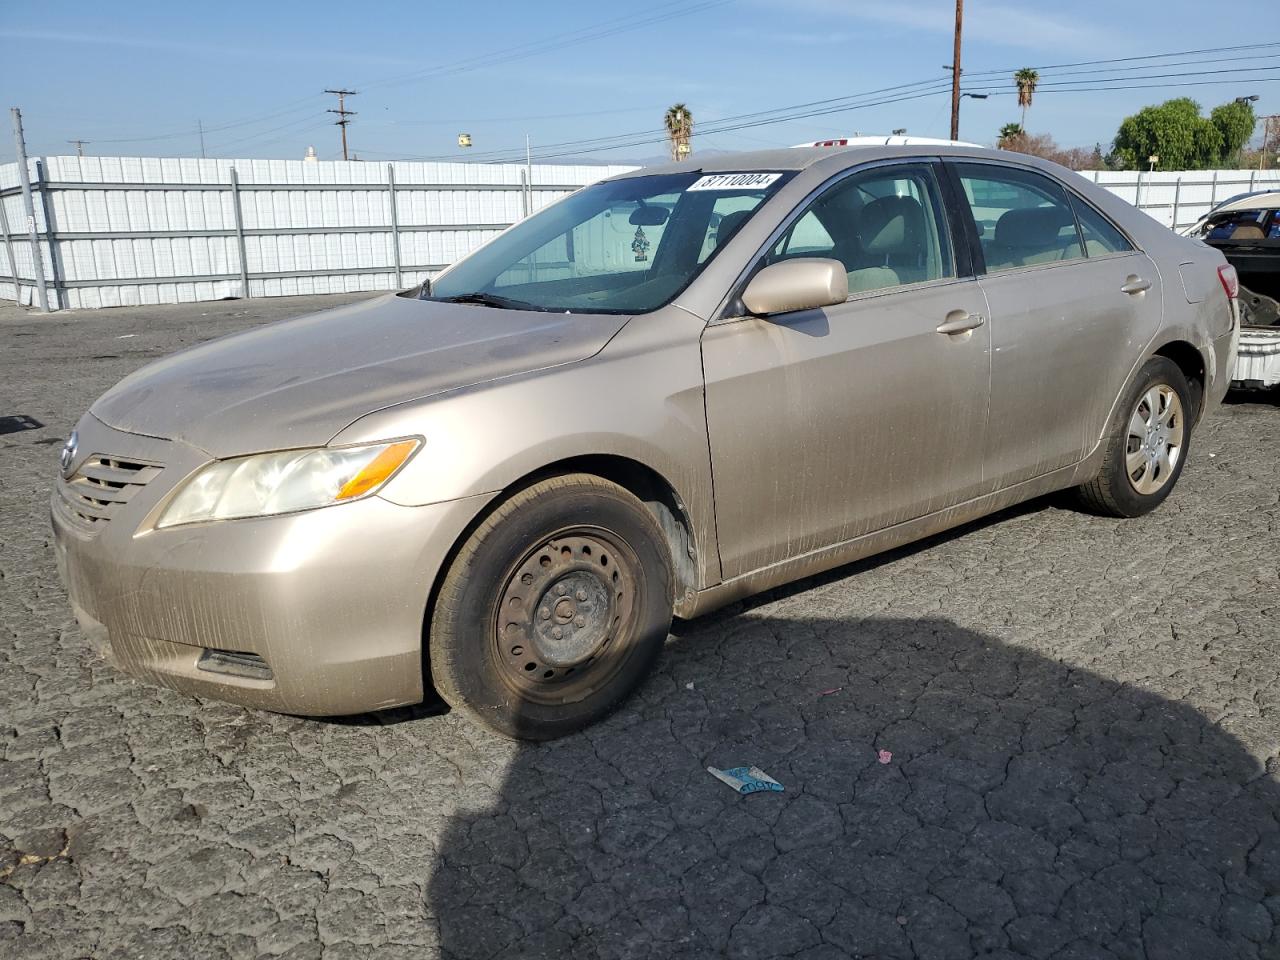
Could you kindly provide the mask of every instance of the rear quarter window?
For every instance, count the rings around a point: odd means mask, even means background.
[[[1094,257],[1114,253],[1133,251],[1133,246],[1123,234],[1108,220],[1089,204],[1078,197],[1072,196],[1071,200],[1079,222],[1087,256]]]

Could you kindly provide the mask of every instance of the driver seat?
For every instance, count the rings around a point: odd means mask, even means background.
[[[926,279],[927,273],[924,212],[920,202],[910,197],[891,196],[878,198],[866,204],[859,216],[859,232],[865,267],[887,267],[894,271],[902,283],[911,283]]]

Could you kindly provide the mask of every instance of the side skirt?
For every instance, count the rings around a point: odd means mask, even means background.
[[[1074,465],[944,509],[940,511],[777,563],[699,591],[691,599],[677,605],[675,612],[681,619],[692,619],[748,596],[920,540],[1041,495],[1076,486],[1092,477],[1099,467],[1104,446],[1101,442],[1089,456]]]

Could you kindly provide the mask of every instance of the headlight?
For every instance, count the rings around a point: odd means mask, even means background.
[[[413,455],[421,441],[411,439],[366,446],[296,450],[212,462],[186,481],[155,524],[159,528],[204,521],[265,516],[322,507],[355,499],[376,491]]]

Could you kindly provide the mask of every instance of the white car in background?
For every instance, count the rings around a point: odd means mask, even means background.
[[[1240,281],[1239,304],[1242,325],[1237,364],[1232,376],[1233,386],[1245,388],[1270,388],[1280,384],[1280,189],[1239,194],[1219,204],[1183,233],[1218,249],[1236,269]]]

